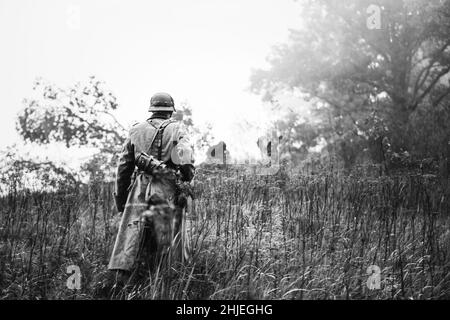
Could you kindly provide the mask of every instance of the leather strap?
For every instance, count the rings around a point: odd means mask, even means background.
[[[149,152],[150,155],[155,157],[159,160],[161,161],[162,157],[162,145],[163,135],[164,129],[171,123],[175,121],[172,119],[167,119],[162,122],[157,129],[155,133],[155,135],[152,141]],[[158,143],[157,148],[155,151],[153,144],[156,142]]]

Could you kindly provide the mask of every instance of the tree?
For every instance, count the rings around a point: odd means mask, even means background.
[[[303,29],[291,31],[289,43],[276,47],[269,58],[270,68],[266,70],[255,70],[251,78],[252,88],[256,93],[262,93],[267,101],[272,99],[276,93],[285,90],[296,90],[301,92],[305,99],[312,99],[318,115],[324,124],[322,134],[330,144],[339,145],[344,141],[348,144],[349,138],[367,141],[366,145],[376,145],[388,140],[394,151],[416,150],[417,140],[423,139],[424,130],[417,131],[417,127],[434,128],[437,145],[441,145],[450,134],[449,122],[432,125],[430,121],[438,115],[444,119],[449,118],[450,85],[449,81],[450,67],[450,1],[400,0],[396,1],[384,0],[350,0],[346,1],[330,0],[308,0],[302,2],[304,25]],[[381,29],[374,30],[367,28],[367,8],[372,4],[378,5],[381,11]],[[424,119],[420,114],[428,114],[430,119]],[[370,125],[377,122],[376,128]],[[436,145],[433,152],[439,149]]]
[[[68,147],[90,147],[95,148],[99,151],[86,163],[82,166],[82,170],[86,172],[90,180],[99,178],[112,177],[114,172],[115,156],[124,142],[126,135],[126,130],[115,117],[113,113],[118,107],[115,96],[110,91],[106,89],[104,83],[91,76],[85,84],[80,82],[69,88],[65,89],[56,86],[42,79],[36,79],[33,88],[34,93],[33,98],[24,100],[25,107],[19,114],[17,124],[17,130],[26,142],[36,143],[42,145],[57,142],[63,142]]]
[[[33,98],[24,100],[25,107],[18,116],[17,129],[25,141],[41,144],[47,144],[53,142],[64,142],[67,147],[78,146],[83,146],[99,148],[101,152],[112,153],[117,152],[117,147],[122,145],[125,140],[126,134],[125,128],[118,122],[112,112],[118,108],[115,96],[111,92],[104,88],[104,84],[94,77],[90,77],[87,83],[77,83],[72,87],[65,89],[60,88],[41,79],[37,79],[34,84],[33,90],[35,94]]]
[[[284,119],[275,121],[275,126],[282,137],[280,141],[280,153],[290,155],[289,160],[294,163],[297,163],[305,159],[310,149],[318,145],[320,137],[320,130],[318,127],[319,124],[313,124],[305,118],[300,116],[298,113],[290,112],[284,121]]]

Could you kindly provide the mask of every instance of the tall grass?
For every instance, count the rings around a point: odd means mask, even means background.
[[[182,264],[166,265],[144,274],[138,282],[120,292],[115,298],[138,299],[432,299],[450,298],[450,215],[447,198],[436,178],[426,175],[409,175],[373,178],[359,175],[344,175],[330,171],[315,175],[288,174],[266,177],[224,171],[197,174],[195,188],[196,198],[186,219],[192,259]],[[51,192],[18,192],[13,190],[0,199],[0,298],[41,299],[74,299],[111,298],[106,267],[115,237],[115,230],[110,227],[109,221],[115,213],[111,184],[99,183],[88,186]],[[66,266],[79,265],[82,275],[82,290],[69,290],[66,286]],[[367,288],[367,267],[377,265],[381,270],[381,288],[373,290]]]

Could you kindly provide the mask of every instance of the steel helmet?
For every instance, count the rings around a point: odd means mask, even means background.
[[[174,101],[172,97],[169,94],[160,92],[162,93],[157,93],[152,96],[150,102],[149,112],[166,111],[171,112],[175,112]]]

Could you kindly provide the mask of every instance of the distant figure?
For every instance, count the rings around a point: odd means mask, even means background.
[[[171,118],[172,114],[175,110],[174,101],[168,93],[157,93],[151,98],[149,112],[153,112],[149,119],[132,127],[121,152],[117,171],[115,199],[117,208],[121,217],[118,233],[108,268],[112,270],[119,270],[119,275],[126,278],[130,275],[130,271],[144,259],[153,259],[161,251],[176,242],[178,246],[170,249],[181,258],[187,253],[183,251],[183,240],[181,235],[183,210],[186,205],[186,197],[181,186],[193,179],[194,171],[191,149],[188,137],[180,124]],[[184,154],[184,160],[179,158],[178,154]],[[186,157],[190,152],[189,161],[185,161]],[[148,258],[148,253],[154,256]]]

